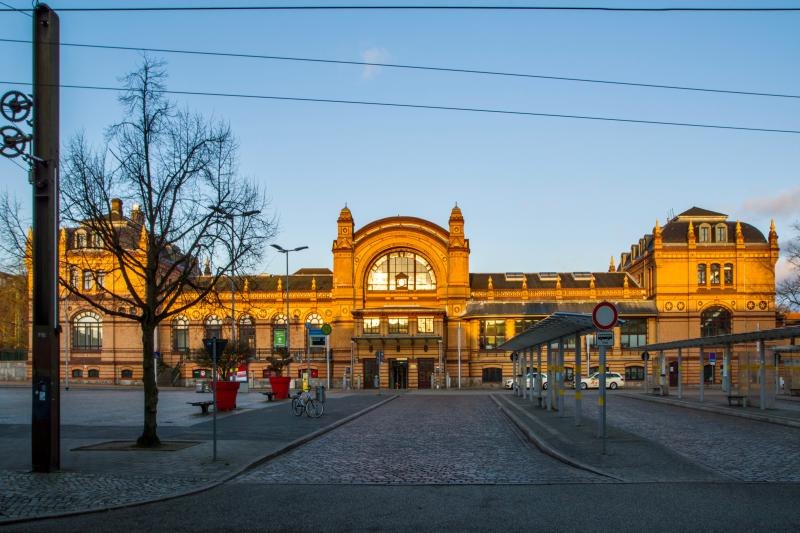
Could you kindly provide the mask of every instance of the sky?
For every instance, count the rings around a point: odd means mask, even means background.
[[[457,204],[463,212],[472,272],[605,271],[609,263],[655,226],[691,207],[703,207],[755,225],[766,235],[773,218],[782,244],[799,234],[791,225],[800,221],[800,135],[459,111],[197,96],[172,96],[177,105],[229,122],[240,143],[240,172],[264,186],[281,225],[275,242],[286,248],[307,245],[309,249],[292,255],[290,268],[332,266],[331,248],[339,212],[347,204],[359,228],[374,220],[399,214],[427,219],[446,228],[451,208]],[[648,13],[551,11],[354,11],[61,12],[61,42],[255,54],[442,67],[794,95],[800,95],[800,13]],[[167,61],[168,89],[225,93],[367,101],[794,130],[800,130],[800,98],[766,97],[356,65],[164,54],[152,54]],[[119,86],[119,78],[141,63],[141,52],[65,47],[61,51],[61,79],[64,84]],[[61,144],[80,132],[100,141],[104,128],[123,115],[114,93],[63,88],[61,106]],[[31,44],[0,42],[0,82],[31,82]],[[296,2],[212,1],[51,1],[51,8],[135,5],[302,5]],[[31,193],[24,170],[0,157],[0,186],[26,200]],[[20,12],[0,12],[0,39],[31,39],[31,19]],[[691,1],[692,7],[799,7],[790,1]],[[269,248],[259,271],[282,274],[285,260]],[[538,2],[538,5],[642,6],[642,2]],[[3,0],[9,7],[30,8],[29,0]],[[777,268],[779,280],[790,271],[783,258]],[[688,5],[666,0],[647,6]],[[0,84],[0,92],[26,86]],[[490,5],[466,0],[457,4]],[[535,1],[502,4],[537,5]]]

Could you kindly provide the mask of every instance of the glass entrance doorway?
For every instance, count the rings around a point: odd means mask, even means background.
[[[394,359],[390,361],[390,366],[389,387],[395,389],[404,389],[408,388],[408,360],[400,360]]]
[[[418,389],[432,389],[432,375],[434,371],[434,359],[432,358],[417,359],[418,367]]]

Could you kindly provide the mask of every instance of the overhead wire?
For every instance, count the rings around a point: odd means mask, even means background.
[[[164,94],[234,98],[263,100],[342,104],[400,108],[465,112],[538,117],[557,118],[641,124],[715,129],[788,134],[800,134],[800,130],[780,129],[713,124],[708,124],[672,121],[662,121],[613,117],[536,112],[470,107],[431,105],[373,101],[264,95],[199,91],[162,90]],[[68,84],[60,84],[59,88],[124,92],[127,89],[120,87]],[[9,85],[20,85],[31,86],[30,82],[21,82],[0,80],[0,84]]]
[[[800,8],[790,7],[619,7],[597,6],[531,6],[509,5],[411,5],[398,4],[394,5],[296,5],[274,6],[257,5],[243,6],[149,6],[125,7],[65,7],[55,10],[61,12],[159,12],[171,11],[175,12],[200,11],[376,11],[387,10],[418,11],[564,11],[587,12],[624,12],[657,13],[680,12],[688,13],[697,12],[799,12]]]
[[[382,67],[398,69],[414,70],[507,77],[539,79],[558,81],[625,86],[660,89],[729,94],[738,95],[783,98],[800,99],[800,95],[698,87],[622,81],[548,75],[463,68],[402,64],[347,60],[342,60],[244,53],[163,48],[125,46],[61,42],[61,46],[81,48],[130,51],[237,58],[316,63]],[[0,38],[0,42],[31,44],[32,40]]]

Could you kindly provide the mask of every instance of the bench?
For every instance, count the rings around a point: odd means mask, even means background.
[[[793,396],[800,396],[800,388],[790,388],[790,395]]]
[[[272,402],[274,397],[274,393],[271,391],[264,391],[266,392],[261,392],[261,394],[266,396],[268,402]]]
[[[728,395],[727,397],[729,405],[731,407],[733,402],[736,402],[738,406],[743,407],[745,406],[746,396],[744,395]]]
[[[201,408],[202,414],[203,415],[207,415],[209,412],[209,406],[214,404],[214,400],[206,400],[208,401],[186,402],[189,404],[194,406],[198,406]]]

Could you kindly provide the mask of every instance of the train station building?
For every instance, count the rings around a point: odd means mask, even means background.
[[[634,383],[644,378],[641,346],[652,343],[775,327],[775,265],[780,252],[774,224],[766,234],[746,222],[731,220],[724,214],[694,207],[645,231],[631,229],[632,246],[613,257],[604,272],[528,272],[524,265],[509,265],[507,272],[471,272],[468,226],[459,206],[450,210],[447,227],[413,216],[393,216],[357,225],[351,209],[344,207],[329,232],[333,238],[331,265],[303,267],[288,275],[289,313],[287,317],[287,277],[282,273],[242,276],[234,279],[235,291],[220,290],[213,303],[196,305],[157,329],[156,346],[161,355],[161,382],[190,386],[208,375],[200,356],[203,338],[228,336],[235,319],[237,336],[250,344],[253,354],[246,368],[247,381],[256,386],[266,383],[268,357],[281,350],[287,328],[294,358],[288,373],[295,378],[308,367],[313,378],[337,387],[416,389],[443,387],[498,387],[513,371],[508,352],[496,350],[499,345],[556,311],[589,313],[600,300],[614,302],[624,323],[615,329],[614,347],[608,352],[609,367]],[[68,376],[73,381],[137,385],[142,380],[141,333],[136,323],[105,315],[72,295],[62,302],[62,369],[68,358]],[[60,258],[73,285],[90,294],[116,282],[101,242],[85,228],[62,229]],[[136,247],[143,227],[135,209],[126,213],[116,200],[110,214],[129,230],[131,246]],[[597,349],[583,337],[582,354],[589,353],[589,369],[597,365]],[[684,381],[699,382],[698,364],[686,365]],[[707,382],[720,383],[712,367],[704,376]],[[330,324],[330,335],[318,335],[323,324]],[[575,339],[569,339],[565,350],[574,350]],[[231,317],[231,293],[235,299],[235,316]],[[569,380],[572,368],[563,369]]]

